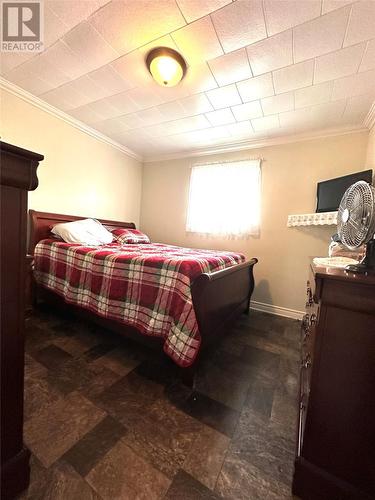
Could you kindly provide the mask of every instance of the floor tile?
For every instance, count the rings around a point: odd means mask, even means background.
[[[165,497],[165,500],[217,500],[219,498],[213,491],[209,489],[186,472],[181,470],[175,477]]]
[[[48,405],[58,400],[64,395],[48,382],[48,372],[47,368],[40,364],[32,357],[26,354],[25,359],[24,393],[24,417],[25,421],[29,419],[36,412]]]
[[[152,500],[162,499],[170,484],[170,480],[159,471],[154,468],[147,462],[137,455],[124,441],[120,440],[89,473],[86,477],[87,482],[91,485],[104,500],[124,499],[129,500],[137,499]]]
[[[72,356],[62,349],[54,345],[50,345],[46,347],[35,353],[34,353],[33,357],[40,363],[44,365],[48,369],[54,370],[62,366],[63,364],[72,359]]]
[[[183,470],[188,473],[207,487],[213,490],[214,488],[224,460],[230,441],[228,437],[205,425],[198,434],[183,465]]]
[[[218,494],[225,499],[242,500],[292,500],[293,498],[289,487],[278,481],[273,477],[263,473],[253,465],[240,457],[240,455],[235,453],[228,453],[219,476],[215,489]]]
[[[69,464],[58,462],[48,469],[36,463],[36,459],[32,457],[31,462],[31,472],[30,485],[27,491],[23,493],[19,500],[101,500],[99,496],[90,486]]]
[[[175,407],[166,399],[162,398],[156,400],[150,407],[145,409],[143,413],[138,415],[138,419],[134,421],[127,434],[123,439],[132,449],[168,477],[173,478],[177,471],[183,464],[196,438],[203,426],[201,423]]]
[[[77,472],[84,476],[88,474],[90,470],[94,467],[107,452],[111,450],[120,439],[125,435],[127,431],[124,427],[111,417],[107,416],[85,435],[71,448],[63,455],[62,459],[72,465]]]
[[[237,426],[235,434],[230,445],[230,452],[235,453],[242,459],[247,461],[264,473],[287,485],[290,484],[294,462],[294,454],[293,442],[289,436],[276,427],[271,425],[268,418],[258,414],[249,409],[245,408],[242,413]]]
[[[19,500],[106,500],[166,498],[170,500],[209,499],[291,499],[291,481],[295,448],[299,376],[300,322],[253,311],[249,316],[241,316],[200,366],[193,388],[183,385],[177,368],[164,355],[85,321],[45,309],[28,320],[26,330],[25,407],[25,439],[34,454],[31,463],[32,486]]]
[[[230,437],[233,435],[240,413],[238,411],[231,408],[200,393],[195,391],[188,398],[182,405],[181,409],[191,416],[210,426],[220,432]]]
[[[34,414],[31,419],[26,422],[24,428],[25,443],[37,457],[44,466],[48,467],[60,457],[89,431],[105,417],[105,412],[94,405],[78,393],[73,393]]]
[[[126,376],[120,379],[102,392],[94,399],[95,403],[124,425],[125,427],[132,428],[133,424],[138,422],[139,416],[143,414],[163,392],[163,387],[132,372]]]

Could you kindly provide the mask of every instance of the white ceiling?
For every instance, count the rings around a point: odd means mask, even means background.
[[[145,157],[180,152],[243,141],[253,141],[328,128],[358,125],[363,122],[375,98],[375,1],[321,0],[146,0],[45,0],[45,51],[38,55],[1,53],[1,74],[6,79]],[[177,87],[163,89],[153,81],[145,66],[145,57],[150,49],[160,45],[173,47],[183,55],[189,66],[186,77]]]

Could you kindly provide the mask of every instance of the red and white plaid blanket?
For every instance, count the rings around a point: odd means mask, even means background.
[[[164,338],[164,351],[179,365],[183,367],[190,366],[194,361],[199,349],[201,341],[191,295],[191,284],[198,275],[223,269],[244,262],[245,258],[242,254],[219,251],[190,249],[160,244],[128,244],[121,246],[115,243],[98,247],[89,247],[47,239],[38,243],[35,249],[35,278],[38,283],[64,297],[65,301],[87,309],[101,316],[128,324],[137,328],[141,333]]]

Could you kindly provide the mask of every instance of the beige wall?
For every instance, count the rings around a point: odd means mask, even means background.
[[[140,162],[131,158],[119,150],[94,138],[63,121],[11,94],[4,91],[1,94],[1,132],[2,140],[42,154],[46,157],[38,168],[39,185],[36,191],[29,194],[29,207],[37,210],[130,221],[139,222],[142,173],[142,166]]]
[[[327,255],[329,240],[335,228],[286,228],[287,214],[315,212],[316,182],[363,169],[365,164],[368,133],[359,133],[351,135],[315,140],[200,158],[191,158],[160,162],[146,163],[143,168],[143,181],[141,215],[141,225],[154,241],[193,247],[235,250],[243,252],[248,258],[254,256],[260,258],[255,270],[256,284],[253,300],[264,303],[302,311],[304,307],[305,282],[307,274],[309,256]],[[190,166],[196,162],[212,160],[253,158],[264,157],[262,168],[262,211],[261,234],[260,239],[238,240],[226,240],[202,237],[185,232]]]
[[[368,140],[367,151],[366,163],[366,167],[370,168],[375,169],[375,125],[371,130],[369,134]],[[373,183],[375,186],[375,181]]]

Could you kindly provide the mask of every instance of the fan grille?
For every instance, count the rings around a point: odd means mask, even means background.
[[[375,190],[371,185],[364,181],[359,181],[348,188],[341,201],[338,214],[338,233],[342,242],[350,249],[354,249],[367,242],[374,236],[375,230]]]

